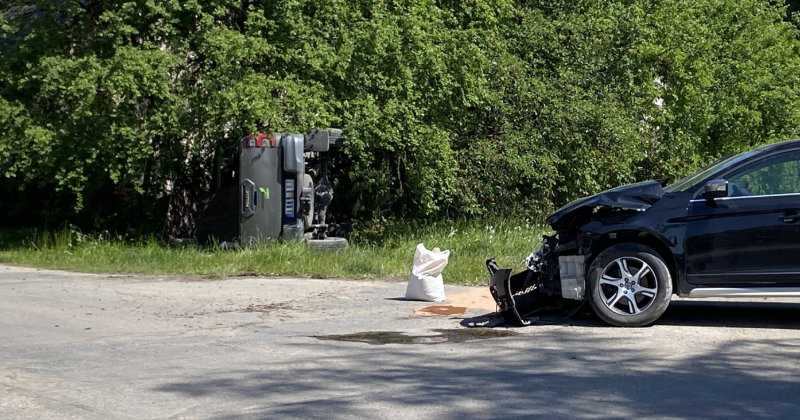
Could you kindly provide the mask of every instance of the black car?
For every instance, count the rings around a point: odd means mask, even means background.
[[[673,294],[691,298],[722,297],[800,297],[800,139],[775,144],[721,159],[696,173],[665,187],[657,180],[619,187],[572,202],[548,217],[547,221],[556,233],[544,237],[542,249],[527,258],[527,270],[512,276],[510,270],[498,270],[492,259],[487,262],[491,275],[490,289],[507,323],[526,323],[525,315],[557,302],[588,301],[596,314],[605,321],[615,326],[643,326],[655,322],[666,310]]]

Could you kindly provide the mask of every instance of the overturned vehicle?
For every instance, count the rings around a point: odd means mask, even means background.
[[[724,297],[800,297],[800,197],[800,140],[775,144],[733,156],[728,156],[673,184],[651,181],[620,187],[569,203],[546,219],[556,234],[544,237],[541,248],[525,260],[526,269],[514,276],[511,269],[499,269],[493,259],[486,261],[490,276],[489,287],[503,318],[508,324],[525,325],[532,314],[547,308],[587,302],[601,319],[615,326],[644,326],[655,322],[666,310],[673,294],[691,298]]]

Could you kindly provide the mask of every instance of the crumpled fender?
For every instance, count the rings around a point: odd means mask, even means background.
[[[591,209],[602,206],[639,211],[646,211],[665,194],[662,186],[657,180],[652,180],[619,187],[602,192],[598,194],[576,200],[559,209],[554,213],[547,217],[546,221],[556,230],[559,223],[572,214],[583,209]]]

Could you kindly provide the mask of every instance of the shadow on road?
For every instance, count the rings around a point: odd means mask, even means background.
[[[746,302],[724,301],[673,301],[665,313],[656,323],[664,325],[715,327],[764,328],[791,329],[800,329],[800,302]]]
[[[665,313],[654,325],[743,328],[800,329],[800,302],[754,302],[682,300],[672,302]],[[613,328],[595,316],[587,305],[578,313],[566,320],[561,315],[553,314],[537,317],[530,326],[524,328],[555,324],[573,326],[596,327],[606,327]],[[491,327],[508,327],[497,320],[497,314],[487,313],[479,316],[461,319],[460,326],[471,327],[483,325]]]
[[[226,399],[253,409],[245,414],[224,414],[218,419],[293,418],[345,419],[350,418],[524,419],[723,418],[760,419],[794,418],[800,409],[800,370],[796,361],[800,358],[800,343],[790,340],[729,340],[722,345],[683,349],[680,339],[653,346],[652,329],[626,329],[626,334],[610,337],[601,329],[577,330],[568,328],[543,330],[528,336],[437,346],[374,346],[358,343],[319,343],[308,341],[287,350],[308,355],[287,366],[283,364],[254,366],[252,370],[209,374],[160,386],[156,390],[195,399]],[[693,309],[678,304],[678,313]],[[682,348],[681,357],[674,356]]]

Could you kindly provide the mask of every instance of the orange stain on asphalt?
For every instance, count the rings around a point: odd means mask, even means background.
[[[413,315],[418,316],[451,315],[464,314],[467,309],[480,309],[489,312],[496,312],[496,304],[491,296],[488,288],[475,288],[468,291],[461,293],[449,295],[447,299],[448,304],[440,305],[442,304],[423,307],[415,311]]]

